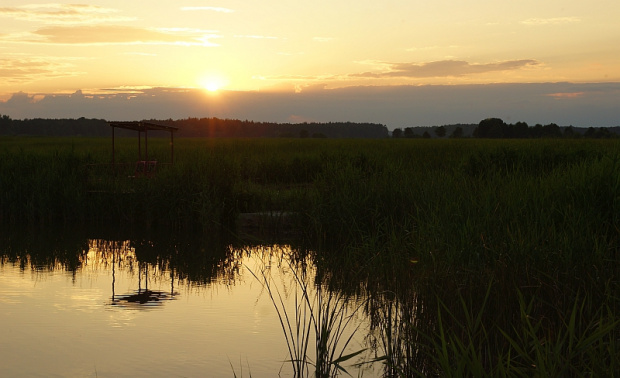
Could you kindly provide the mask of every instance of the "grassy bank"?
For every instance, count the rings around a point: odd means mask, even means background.
[[[103,165],[111,161],[110,142],[102,139],[11,139],[0,142],[0,216],[3,222],[45,226],[76,223],[108,224],[114,221],[144,228],[180,230],[233,230],[238,213],[277,210],[299,213],[299,226],[317,264],[320,281],[341,292],[371,296],[366,309],[377,331],[378,361],[385,363],[387,376],[470,374],[475,375],[618,375],[620,288],[620,145],[618,141],[559,140],[254,140],[176,140],[174,166],[161,165],[153,179],[131,178],[131,167],[114,175]],[[116,160],[131,163],[136,159],[134,140],[118,141]],[[154,139],[149,145],[149,155],[165,164],[169,153],[167,141]]]

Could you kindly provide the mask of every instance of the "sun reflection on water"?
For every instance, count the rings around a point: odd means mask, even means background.
[[[295,290],[295,281],[289,261],[294,253],[290,245],[268,245],[245,247],[226,246],[212,250],[199,245],[176,243],[162,245],[152,241],[89,239],[82,250],[76,252],[76,259],[64,256],[50,256],[47,267],[40,263],[40,259],[26,255],[23,261],[13,258],[0,263],[0,321],[21,331],[4,335],[0,342],[0,349],[9,351],[2,360],[10,362],[6,372],[19,372],[23,375],[64,375],[76,369],[88,373],[95,364],[100,375],[132,375],[167,376],[171,375],[203,376],[206,371],[216,376],[231,376],[231,360],[238,369],[240,360],[249,366],[253,376],[270,376],[279,372],[284,376],[290,376],[285,341],[277,314],[265,288],[258,278],[264,271],[281,291],[287,307],[294,306],[291,295]],[[308,278],[315,274],[315,267],[308,260],[295,263],[305,267]],[[41,362],[35,366],[26,360],[35,346]]]

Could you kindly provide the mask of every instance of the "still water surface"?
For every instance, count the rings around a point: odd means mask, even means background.
[[[140,261],[131,242],[89,239],[77,262],[58,262],[58,256],[44,264],[25,252],[0,254],[0,323],[3,327],[0,342],[0,364],[3,376],[86,377],[134,377],[138,376],[185,377],[254,377],[293,376],[285,339],[274,303],[262,282],[262,272],[266,272],[272,288],[281,293],[288,312],[294,314],[294,293],[298,289],[287,258],[292,250],[286,245],[265,246],[239,249],[230,248],[227,258],[213,266],[214,274],[207,279],[193,279],[192,274],[160,257],[151,257],[148,262]],[[353,326],[361,325],[347,351],[363,349],[368,330],[363,314],[357,312]],[[377,377],[377,373],[348,366],[348,370],[354,376]],[[362,361],[373,357],[361,354]],[[313,268],[310,264],[307,271],[312,274]]]

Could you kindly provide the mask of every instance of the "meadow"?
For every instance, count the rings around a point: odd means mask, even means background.
[[[42,228],[83,224],[102,225],[113,224],[171,232],[236,232],[235,223],[240,212],[285,211],[297,215],[289,220],[298,232],[294,241],[301,259],[311,257],[318,268],[316,284],[351,297],[366,297],[365,308],[377,333],[375,362],[384,364],[386,376],[442,375],[513,376],[620,375],[620,143],[616,140],[431,140],[409,139],[352,140],[305,139],[175,139],[174,165],[165,164],[170,161],[168,139],[150,139],[148,156],[159,161],[157,174],[150,178],[131,178],[137,150],[133,139],[117,140],[115,160],[129,164],[111,170],[111,142],[102,138],[13,138],[0,141],[0,222]]]

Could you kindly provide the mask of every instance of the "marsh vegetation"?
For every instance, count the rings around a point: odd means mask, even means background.
[[[162,167],[151,179],[129,178],[131,172],[110,169],[110,144],[104,139],[43,139],[5,138],[0,146],[0,220],[33,228],[78,224],[106,225],[111,223],[141,230],[238,234],[235,223],[239,213],[281,211],[297,215],[287,220],[295,231],[296,262],[309,258],[317,269],[312,284],[340,298],[364,298],[363,312],[370,318],[373,330],[368,337],[375,353],[363,362],[383,365],[385,377],[428,375],[522,376],[611,375],[620,373],[620,277],[620,143],[616,140],[438,140],[194,139],[175,140],[175,165]],[[168,151],[167,139],[149,141],[149,155],[165,161]],[[132,141],[126,140],[117,161],[133,161]],[[268,242],[280,241],[281,234],[264,234]]]

